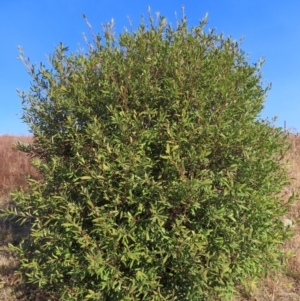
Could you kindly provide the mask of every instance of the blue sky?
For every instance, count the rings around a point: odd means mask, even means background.
[[[270,119],[275,116],[280,116],[275,125],[282,126],[286,120],[287,127],[300,131],[300,18],[300,0],[283,1],[275,0],[209,0],[205,1],[179,0],[166,1],[146,0],[128,0],[124,1],[108,0],[0,0],[0,25],[1,35],[0,58],[0,134],[29,134],[28,128],[20,118],[22,110],[21,99],[17,96],[16,89],[28,91],[31,80],[24,65],[17,59],[18,53],[17,46],[20,45],[33,63],[47,62],[46,55],[53,53],[55,47],[61,42],[68,46],[72,52],[86,45],[82,37],[83,32],[88,34],[89,30],[82,16],[83,12],[93,27],[93,31],[102,33],[101,24],[115,19],[115,33],[121,33],[124,27],[129,27],[127,16],[131,18],[134,28],[139,27],[141,14],[148,16],[147,7],[149,5],[154,16],[155,12],[159,12],[175,25],[175,13],[181,18],[181,6],[184,5],[189,26],[198,25],[205,13],[209,13],[207,29],[216,28],[218,33],[224,32],[226,36],[230,35],[234,39],[239,40],[243,35],[244,41],[241,48],[250,56],[249,62],[254,63],[264,56],[266,60],[262,70],[264,83],[272,83],[272,89],[269,93],[261,117]]]

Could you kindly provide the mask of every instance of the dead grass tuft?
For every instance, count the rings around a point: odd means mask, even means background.
[[[37,173],[33,166],[32,166],[28,157],[25,153],[23,153],[12,147],[13,143],[20,141],[27,143],[32,143],[32,136],[22,136],[2,135],[0,138],[0,163],[1,161],[0,170],[0,195],[5,195],[14,189],[22,187],[26,187],[26,182],[25,175],[30,175],[36,177]]]

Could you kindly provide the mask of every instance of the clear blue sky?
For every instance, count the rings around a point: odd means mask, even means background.
[[[288,127],[300,131],[300,0],[283,1],[277,0],[209,0],[205,1],[185,0],[160,1],[152,0],[128,0],[124,1],[106,0],[0,0],[0,27],[1,35],[0,58],[0,133],[23,134],[29,133],[27,125],[20,120],[21,106],[21,99],[17,96],[16,89],[29,90],[31,80],[24,65],[17,59],[18,53],[17,46],[21,45],[32,63],[46,63],[46,55],[53,53],[55,47],[61,42],[68,46],[73,51],[85,46],[81,32],[90,33],[82,16],[83,12],[93,27],[93,31],[102,33],[101,24],[109,21],[114,17],[116,34],[122,32],[124,27],[129,27],[127,16],[132,20],[134,28],[139,27],[141,14],[147,15],[147,7],[149,4],[154,15],[158,11],[175,26],[175,12],[181,18],[181,6],[184,4],[189,26],[198,25],[205,13],[209,13],[207,28],[216,28],[217,32],[230,35],[237,40],[244,36],[242,49],[250,55],[250,62],[253,63],[263,56],[267,59],[263,68],[263,78],[266,83],[272,82],[272,88],[266,101],[261,117],[273,118],[276,114],[279,118],[276,125],[283,126],[285,119]]]

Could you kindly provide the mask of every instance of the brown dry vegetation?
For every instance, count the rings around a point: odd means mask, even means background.
[[[18,140],[27,143],[32,143],[32,136],[24,136],[2,135],[0,138],[0,209],[13,204],[9,194],[10,191],[21,188],[26,188],[26,181],[25,176],[29,175],[35,177],[37,176],[37,172],[31,164],[29,158],[26,154],[19,151],[13,146]],[[18,265],[17,259],[13,257],[8,248],[8,244],[18,244],[29,232],[28,227],[24,226],[20,227],[17,224],[1,218],[0,221],[0,301],[25,300],[24,297],[25,288],[19,285],[18,284],[18,278],[14,275],[14,271],[17,269]]]
[[[28,174],[32,175],[36,175],[35,169],[31,166],[30,161],[27,156],[23,153],[14,148],[12,148],[12,144],[16,143],[18,140],[27,143],[32,143],[32,136],[22,136],[2,135],[0,138],[0,160],[1,164],[0,167],[0,196],[6,195],[12,190],[17,188],[26,186],[26,180],[24,176]]]
[[[300,226],[297,222],[300,215],[300,201],[296,201],[290,208],[285,217],[295,222],[293,226],[294,236],[291,240],[285,243],[282,247],[285,251],[290,252],[291,255],[283,272],[271,273],[267,278],[257,282],[249,281],[246,287],[239,289],[240,295],[235,297],[233,301],[300,301]],[[24,154],[12,148],[12,143],[17,141],[32,142],[32,138],[28,136],[13,136],[5,135],[0,137],[0,207],[2,208],[12,203],[9,192],[20,187],[26,188],[26,181],[23,175],[31,175],[35,177],[37,173],[31,165],[28,157]],[[25,300],[42,300],[42,296],[31,299],[26,297],[26,290],[18,285],[18,278],[13,275],[18,265],[17,259],[12,256],[7,247],[8,243],[16,244],[25,236],[28,234],[28,228],[19,226],[12,222],[0,218],[0,301]],[[283,193],[287,199],[293,191],[297,191],[300,186],[300,138],[296,135],[290,134],[291,145],[292,145],[287,157],[289,161],[288,166],[290,177],[293,178],[291,185],[285,188]]]

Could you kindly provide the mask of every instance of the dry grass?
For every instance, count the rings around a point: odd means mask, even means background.
[[[36,172],[30,163],[30,161],[27,156],[23,153],[15,149],[12,149],[12,144],[17,142],[18,140],[27,143],[32,143],[32,137],[28,136],[20,136],[4,135],[0,137],[0,163],[1,161],[0,170],[0,195],[6,195],[12,190],[17,188],[26,186],[26,181],[23,175],[31,175],[36,176]]]
[[[26,181],[25,176],[30,175],[36,177],[37,173],[33,166],[31,165],[29,157],[25,154],[12,147],[13,143],[20,141],[28,143],[32,143],[32,138],[29,136],[20,136],[2,135],[0,139],[0,208],[7,207],[13,203],[9,195],[10,191],[23,187],[26,188]],[[30,232],[28,226],[23,226],[21,227],[15,223],[0,218],[0,301],[27,300],[24,296],[26,289],[19,283],[19,279],[14,275],[14,271],[18,268],[18,260],[14,258],[8,248],[9,243],[16,245]]]
[[[288,264],[284,272],[271,273],[266,279],[263,279],[257,283],[249,281],[246,287],[240,289],[240,295],[232,299],[235,301],[300,301],[300,226],[297,222],[300,215],[300,200],[292,205],[286,215],[287,218],[295,222],[293,226],[294,236],[282,246],[284,250],[293,254],[288,260]],[[26,136],[21,137],[4,135],[6,136],[0,136],[0,158],[1,162],[0,179],[0,207],[2,208],[10,204],[11,200],[8,194],[11,190],[21,187],[26,188],[26,182],[23,175],[37,175],[27,156],[11,148],[11,144],[19,140],[31,143],[33,138]],[[0,301],[27,300],[34,300],[25,296],[27,291],[18,284],[18,278],[13,275],[18,266],[18,260],[12,256],[7,247],[8,243],[17,244],[22,238],[28,234],[28,228],[19,226],[11,222],[0,219]],[[292,191],[297,191],[300,186],[300,138],[296,135],[290,135],[292,146],[288,154],[289,166],[288,164],[290,178],[293,178],[292,184],[284,189],[283,193],[287,199],[291,195]],[[35,300],[41,300],[41,297],[36,297]]]

